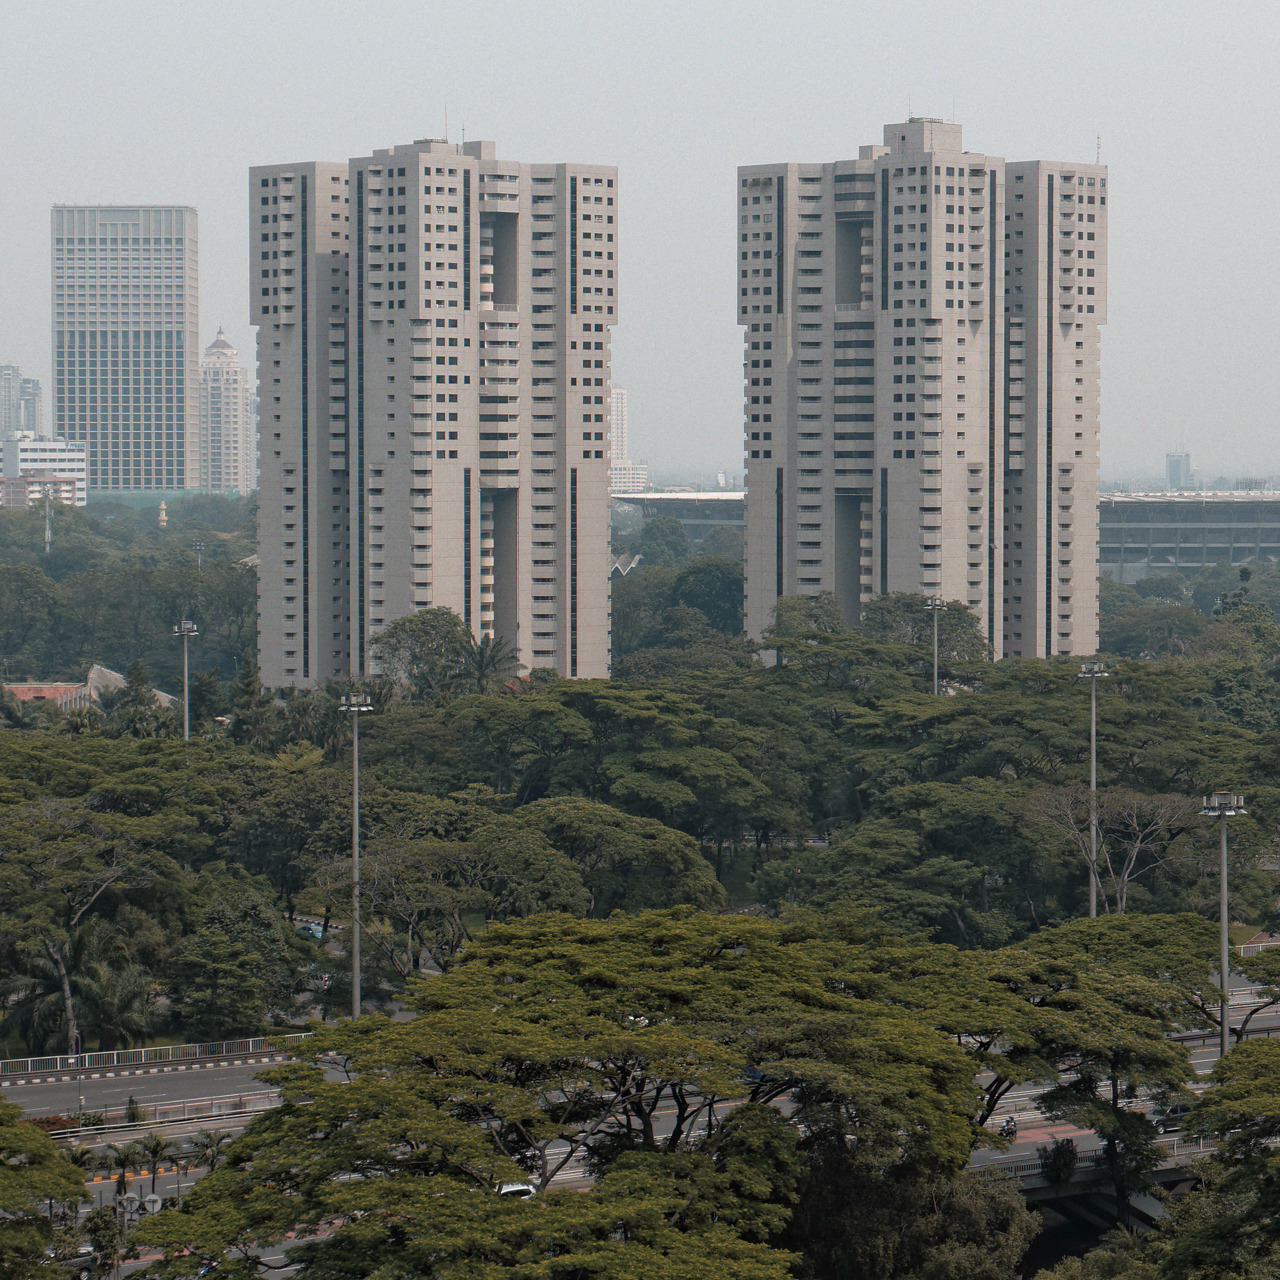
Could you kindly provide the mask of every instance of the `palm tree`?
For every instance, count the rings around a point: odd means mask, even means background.
[[[110,1168],[116,1172],[116,1187],[118,1196],[126,1195],[128,1188],[128,1175],[130,1171],[141,1170],[145,1156],[138,1142],[129,1142],[124,1144],[107,1143],[107,1150],[110,1156]]]
[[[130,1046],[144,1038],[151,1025],[151,1001],[155,988],[150,974],[140,966],[129,963],[117,968],[105,958],[88,955],[73,978],[73,991],[78,1002],[77,1017],[83,1034],[97,1036],[101,1052]]]
[[[76,1019],[85,1037],[98,1036],[102,1051],[132,1044],[145,1036],[150,1024],[153,983],[145,970],[130,962],[125,941],[108,926],[92,918],[84,922],[71,939],[67,963]],[[66,1018],[59,976],[50,960],[38,954],[29,958],[26,973],[9,975],[0,982],[0,1008],[8,1007],[0,1026],[0,1037],[16,1032],[32,1052],[59,1052],[66,1043]]]
[[[41,701],[25,701],[18,699],[9,689],[2,689],[0,693],[0,723],[19,730],[27,730],[45,728],[62,714],[56,703]]]
[[[215,1170],[222,1157],[222,1149],[229,1140],[229,1134],[202,1128],[191,1141],[189,1152],[195,1165],[206,1167],[210,1173]]]
[[[182,1177],[191,1171],[192,1165],[188,1151],[179,1151],[175,1158],[175,1176],[178,1202],[181,1203],[183,1194]]]
[[[150,1172],[151,1184],[150,1189],[153,1196],[156,1191],[156,1184],[159,1166],[164,1158],[176,1150],[175,1144],[158,1131],[153,1131],[145,1136],[138,1144],[147,1159]]]
[[[60,982],[54,966],[42,955],[31,955],[27,960],[25,973],[10,974],[0,980],[0,1007],[6,1010],[0,1022],[0,1035],[7,1040],[10,1035],[16,1036],[26,1047],[28,1053],[66,1052],[65,1006]]]
[[[466,691],[484,695],[517,674],[523,665],[514,646],[504,638],[485,632],[478,641],[470,634],[464,639],[459,681]]]

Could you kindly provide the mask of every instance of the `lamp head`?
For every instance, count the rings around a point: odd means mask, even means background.
[[[1244,795],[1222,791],[1217,791],[1208,796],[1202,797],[1202,805],[1201,816],[1220,817],[1233,816],[1246,813]]]

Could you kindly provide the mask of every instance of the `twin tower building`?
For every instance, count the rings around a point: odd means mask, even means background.
[[[250,317],[257,327],[260,406],[260,660],[265,684],[301,686],[375,671],[371,642],[394,619],[426,607],[449,606],[473,631],[510,640],[526,666],[587,678],[609,674],[609,476],[610,336],[619,314],[619,184],[613,167],[499,161],[492,143],[426,140],[350,160],[255,167],[250,176]],[[1001,657],[1093,652],[1096,645],[1096,503],[1099,414],[1099,326],[1106,320],[1106,167],[1005,160],[963,151],[959,125],[914,118],[846,162],[744,166],[737,185],[737,320],[744,332],[747,631],[759,637],[779,596],[832,591],[851,623],[874,594],[906,590],[968,603]]]

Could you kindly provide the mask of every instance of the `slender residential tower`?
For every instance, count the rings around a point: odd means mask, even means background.
[[[55,206],[52,211],[52,339],[55,436],[87,445],[88,491],[180,490],[199,485],[198,231],[196,210],[188,207]]]
[[[1096,521],[1099,325],[1105,321],[1106,168],[1098,165],[1018,164],[963,150],[959,125],[919,118],[885,128],[884,145],[863,146],[856,161],[748,166],[739,170],[739,317],[745,339],[747,629],[758,637],[767,627],[778,596],[832,591],[850,623],[875,594],[904,591],[962,601],[974,610],[999,657],[1092,652],[1096,649]]]
[[[372,641],[394,619],[433,605],[451,607],[477,637],[488,633],[511,641],[527,668],[549,667],[569,676],[606,676],[609,650],[608,433],[611,331],[617,316],[617,180],[614,168],[568,164],[530,165],[497,160],[493,143],[424,140],[339,163],[258,167],[251,171],[251,315],[259,327],[260,425],[260,654],[264,681],[276,685],[311,685],[330,675],[374,673]]]
[[[226,339],[220,327],[215,341],[207,347],[201,360],[200,414],[200,488],[216,492],[247,494],[256,488],[256,430],[250,407],[249,374],[240,361],[237,351]]]

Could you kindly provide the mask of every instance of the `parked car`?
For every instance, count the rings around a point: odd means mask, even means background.
[[[313,923],[305,923],[297,927],[296,932],[317,941],[322,940],[324,935],[323,929],[321,925]]]
[[[1186,1119],[1192,1109],[1191,1104],[1175,1103],[1166,1106],[1158,1104],[1152,1107],[1149,1117],[1159,1134],[1178,1131],[1184,1128]]]

